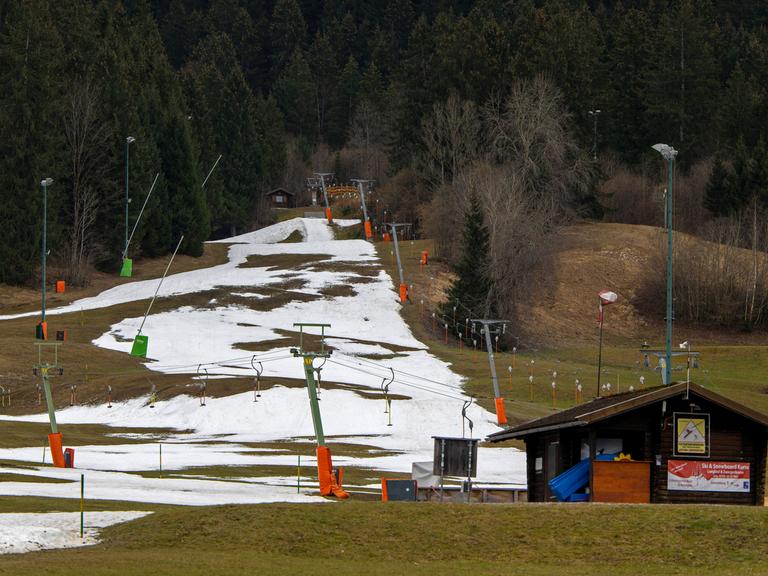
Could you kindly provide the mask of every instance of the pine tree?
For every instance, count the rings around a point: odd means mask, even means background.
[[[208,37],[198,45],[182,72],[185,90],[197,139],[200,143],[200,163],[207,172],[221,153],[222,159],[206,186],[214,233],[218,236],[229,235],[249,225],[261,188],[263,172],[263,149],[264,139],[257,129],[257,114],[256,103],[239,66],[233,44],[226,34],[217,34]]]
[[[278,0],[275,4],[270,22],[269,33],[271,51],[272,71],[273,78],[278,77],[289,63],[296,51],[302,49],[306,40],[307,29],[298,0]]]
[[[3,224],[3,232],[0,236],[0,282],[21,283],[30,280],[38,267],[42,224],[42,197],[40,182],[43,178],[51,177],[58,181],[63,170],[61,133],[58,122],[61,117],[61,71],[64,67],[64,52],[61,40],[47,7],[47,2],[32,0],[28,2],[7,3],[0,13],[0,84],[4,87],[0,94],[0,220]],[[48,245],[53,253],[58,251],[58,208],[62,202],[61,185],[55,182],[48,192]]]
[[[464,217],[464,226],[460,259],[454,267],[456,278],[448,290],[448,299],[443,308],[443,314],[452,318],[454,305],[458,307],[461,314],[469,314],[475,317],[485,317],[490,313],[488,299],[492,284],[488,274],[489,254],[489,233],[484,223],[483,208],[478,198],[472,195]]]
[[[731,191],[729,180],[729,172],[719,154],[715,159],[710,177],[705,190],[704,205],[714,216],[726,216],[736,209],[735,200],[731,195]]]
[[[313,139],[316,133],[314,129],[316,115],[314,107],[315,98],[313,77],[310,68],[302,51],[297,49],[293,55],[288,65],[278,79],[274,87],[274,93],[284,118],[286,127],[289,132],[295,135]]]

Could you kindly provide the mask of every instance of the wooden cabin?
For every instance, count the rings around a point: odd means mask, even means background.
[[[601,397],[545,417],[492,434],[487,440],[495,442],[516,438],[524,440],[526,446],[528,498],[531,502],[568,501],[678,503],[705,503],[763,505],[766,479],[766,442],[768,438],[768,416],[695,384],[683,383]]]
[[[265,193],[271,207],[276,208],[292,208],[296,206],[296,198],[295,194],[282,188],[277,188]]]

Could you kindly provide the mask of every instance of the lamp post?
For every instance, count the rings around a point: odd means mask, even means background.
[[[674,148],[666,144],[659,143],[651,147],[667,161],[668,169],[668,184],[666,198],[666,206],[665,223],[667,230],[667,263],[666,286],[666,326],[664,384],[668,386],[671,382],[672,338],[673,304],[672,299],[672,270],[673,247],[672,224],[673,196],[673,178],[674,162],[677,152]]]
[[[53,178],[45,178],[40,183],[42,188],[43,196],[43,229],[42,234],[41,257],[42,298],[42,306],[41,304],[42,313],[40,339],[46,339],[47,332],[45,323],[46,321],[46,268],[47,246],[47,189],[53,182]]]
[[[129,194],[129,145],[134,142],[135,138],[129,135],[125,140],[125,232],[124,253],[127,253],[128,244],[129,214],[129,201],[130,203]]]
[[[597,150],[597,117],[602,111],[599,109],[588,110],[588,114],[593,117],[593,160],[596,160],[597,156],[596,154]]]

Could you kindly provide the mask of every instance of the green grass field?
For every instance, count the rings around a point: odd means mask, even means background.
[[[178,509],[157,507],[154,515],[103,531],[104,543],[90,548],[40,552],[2,558],[0,574],[105,575],[129,576],[149,573],[166,576],[266,574],[281,575],[320,573],[343,575],[413,574],[417,575],[586,574],[595,575],[700,574],[760,574],[768,572],[768,518],[762,509],[706,506],[460,505],[343,502],[338,504],[234,506]]]

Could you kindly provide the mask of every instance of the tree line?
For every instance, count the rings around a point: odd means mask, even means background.
[[[518,262],[496,263],[503,267],[536,261],[527,232],[512,246],[493,245],[493,219],[502,213],[493,203],[506,202],[506,214],[521,230],[548,231],[577,214],[620,219],[621,207],[603,193],[609,157],[631,176],[655,161],[649,145],[665,141],[680,150],[679,167],[686,174],[711,157],[721,158],[721,182],[697,202],[710,216],[730,213],[744,193],[732,191],[739,169],[733,158],[740,145],[752,159],[768,123],[768,9],[760,3],[737,3],[724,0],[519,0],[324,0],[71,0],[1,0],[0,5],[0,208],[7,229],[0,239],[0,282],[26,282],[35,275],[41,230],[39,179],[53,177],[49,229],[53,254],[73,278],[84,281],[91,266],[114,270],[122,252],[125,137],[137,139],[129,146],[132,218],[158,172],[158,183],[134,242],[136,253],[154,256],[171,251],[182,232],[186,234],[182,252],[199,255],[204,239],[229,235],[267,217],[257,202],[263,191],[282,184],[296,189],[311,170],[332,170],[345,176],[375,177],[393,215],[410,219],[422,230],[450,207],[457,226],[475,194],[486,215],[494,258],[516,253]],[[220,154],[223,160],[202,189],[202,181]],[[445,252],[458,261],[457,241]]]

